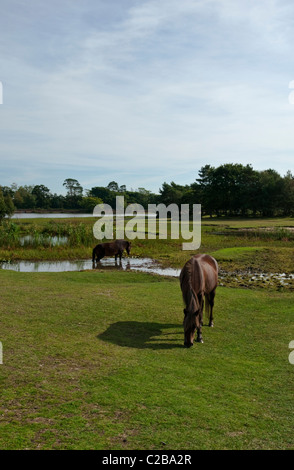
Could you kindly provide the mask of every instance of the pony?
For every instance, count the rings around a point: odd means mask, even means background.
[[[121,262],[121,260],[123,251],[126,250],[129,256],[131,248],[131,242],[120,239],[114,241],[106,243],[102,243],[95,246],[92,252],[92,262],[95,263],[95,257],[97,262],[98,262],[105,256],[115,256],[115,261],[117,261],[117,259],[118,255]]]
[[[196,341],[203,343],[202,332],[204,297],[205,299],[205,306],[206,312],[209,318],[209,326],[213,328],[213,310],[215,294],[218,280],[218,266],[217,262],[212,256],[205,254],[199,254],[194,256],[186,262],[181,271],[180,276],[180,282],[183,300],[185,305],[183,327],[184,325],[184,345],[190,348],[193,344],[196,328],[197,330],[197,337]]]

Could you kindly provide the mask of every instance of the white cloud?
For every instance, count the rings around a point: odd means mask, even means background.
[[[63,175],[67,168],[93,184],[103,184],[112,173],[125,178],[120,184],[147,187],[149,181],[156,190],[164,180],[184,178],[188,184],[195,178],[200,167],[206,163],[217,164],[232,161],[275,168],[283,173],[290,167],[293,142],[294,107],[288,103],[288,83],[294,78],[288,57],[293,41],[291,22],[292,3],[284,1],[245,2],[225,0],[183,1],[165,0],[142,2],[125,1],[116,12],[102,2],[87,1],[83,4],[63,3],[42,4],[31,0],[25,4],[14,0],[5,3],[6,24],[2,23],[6,49],[0,62],[6,103],[0,106],[0,124],[1,128],[0,159],[9,159],[3,184],[11,184],[14,165],[23,162],[31,169],[23,183],[37,184],[50,173]],[[16,22],[15,36],[9,34],[12,21]],[[23,9],[17,14],[19,4]]]

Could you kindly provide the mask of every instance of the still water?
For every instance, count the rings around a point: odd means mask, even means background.
[[[161,267],[158,262],[149,258],[124,258],[116,263],[114,258],[105,258],[100,261],[100,263],[93,265],[92,260],[58,261],[39,261],[35,262],[29,261],[7,262],[0,262],[0,269],[11,270],[21,272],[54,272],[79,271],[102,268],[107,269],[125,270],[147,272],[155,274],[178,277],[181,269],[165,268]]]
[[[0,269],[22,272],[56,272],[81,271],[97,269],[110,270],[117,270],[139,272],[154,274],[171,277],[179,277],[180,273],[180,269],[170,268],[164,268],[156,261],[149,258],[130,258],[124,258],[116,263],[114,258],[106,258],[101,260],[100,263],[93,265],[91,260],[59,261],[45,261],[33,262],[29,261],[9,262],[0,262]],[[277,287],[281,287],[293,290],[294,286],[294,274],[276,273],[254,273],[250,272],[236,273],[224,272],[220,269],[219,278],[219,286],[225,285],[236,287],[265,287],[266,285],[273,288]]]
[[[21,219],[42,218],[75,218],[80,217],[78,218],[89,217],[93,217],[93,213],[14,213],[11,217],[11,219]]]

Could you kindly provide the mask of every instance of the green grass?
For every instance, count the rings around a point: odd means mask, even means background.
[[[212,256],[217,257],[219,261],[224,261],[238,259],[245,255],[254,253],[255,254],[259,251],[264,249],[261,247],[229,247],[231,248],[227,248],[221,249],[211,253]]]
[[[277,227],[294,227],[294,217],[281,217],[267,218],[269,217],[261,218],[263,217],[257,218],[240,218],[235,217],[233,218],[214,218],[204,217],[202,220],[202,224],[206,224],[210,226],[219,226],[235,228],[248,228]]]
[[[292,293],[222,288],[217,289],[215,312],[215,328],[203,327],[204,344],[196,344],[190,349],[183,348],[183,309],[178,281],[139,273],[99,271],[68,273],[19,273],[0,270],[0,314],[1,322],[0,339],[3,344],[3,363],[0,367],[1,410],[0,419],[0,449],[175,449],[182,450],[205,449],[293,449],[293,382],[294,366],[288,362],[289,342],[294,339]]]
[[[258,284],[263,290],[218,287],[215,311],[215,329],[203,328],[204,344],[198,344],[188,350],[183,348],[182,305],[178,281],[139,273],[97,270],[89,272],[63,273],[18,273],[0,270],[0,340],[3,344],[3,363],[0,368],[1,411],[0,416],[0,449],[293,449],[293,367],[288,360],[288,344],[294,338],[292,298],[293,281],[286,286],[262,281]],[[202,242],[199,251],[215,256],[222,270],[232,272],[232,277],[225,285],[247,285],[243,278],[237,279],[236,273],[248,272],[291,273],[294,265],[293,234],[286,227],[294,227],[294,219],[204,219],[202,223]],[[97,243],[92,234],[93,218],[48,220],[40,218],[15,221],[0,233],[0,260],[54,260],[90,258],[93,245]],[[132,241],[132,255],[157,259],[165,266],[181,267],[194,252],[181,251],[182,240],[146,240]],[[50,235],[68,236],[71,242],[64,246],[42,246],[43,237]],[[34,234],[36,241],[23,247],[18,244],[19,235]]]

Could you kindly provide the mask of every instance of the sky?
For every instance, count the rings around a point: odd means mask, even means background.
[[[113,180],[130,190],[142,187],[157,193],[164,183],[190,184],[194,182],[201,167],[207,164],[218,166],[225,163],[251,164],[255,170],[275,169],[283,176],[289,170],[293,172],[294,140],[294,99],[290,98],[292,86],[294,91],[294,2],[286,0],[62,0],[0,0],[0,80],[3,90],[0,108],[0,186],[45,184],[53,193],[65,194],[63,183],[66,178],[76,178],[85,190],[97,186],[105,186]]]

